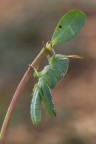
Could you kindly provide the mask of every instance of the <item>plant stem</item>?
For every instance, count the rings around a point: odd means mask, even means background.
[[[6,115],[1,129],[0,138],[0,144],[4,144],[6,133],[10,120],[13,112],[16,106],[18,101],[21,96],[24,89],[29,79],[32,74],[33,69],[31,68],[33,67],[36,68],[42,60],[43,59],[51,52],[47,50],[49,49],[47,49],[43,48],[32,63],[31,65],[32,67],[29,67],[25,73],[16,90],[14,94],[8,109]]]

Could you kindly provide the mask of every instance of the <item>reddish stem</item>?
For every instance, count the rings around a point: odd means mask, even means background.
[[[21,96],[24,89],[32,73],[33,68],[32,70],[32,68],[33,67],[35,67],[39,65],[39,64],[45,56],[49,53],[51,52],[43,48],[41,51],[32,63],[32,64],[30,65],[33,66],[28,68],[22,79],[19,84],[15,92],[10,104],[5,117],[1,130],[0,137],[0,144],[4,144],[6,133],[10,120],[13,112],[16,106],[18,101]]]

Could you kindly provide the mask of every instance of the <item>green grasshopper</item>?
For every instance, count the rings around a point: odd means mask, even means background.
[[[42,102],[45,107],[48,114],[52,117],[56,117],[56,113],[53,102],[52,98],[51,89],[53,89],[56,85],[59,80],[65,76],[68,70],[69,64],[69,58],[82,58],[76,55],[67,55],[55,54],[53,47],[55,45],[60,44],[69,40],[73,38],[81,29],[85,22],[85,16],[81,11],[77,10],[72,10],[72,11],[64,15],[59,22],[53,34],[50,44],[46,44],[46,49],[52,50],[53,54],[54,55],[50,56],[48,54],[48,61],[49,65],[45,66],[43,70],[41,72],[37,72],[36,68],[35,70],[34,68],[35,72],[34,76],[36,77],[36,76],[38,77],[38,81],[37,84],[35,84],[33,91],[33,96],[31,105],[31,109],[30,114],[31,112],[31,118],[34,125],[36,125],[40,123],[41,119],[41,103],[42,105]]]
[[[39,124],[41,120],[41,103],[42,101],[44,105],[46,109],[46,110],[51,117],[56,117],[56,113],[52,99],[52,95],[50,89],[53,89],[56,85],[59,80],[65,76],[69,66],[69,58],[71,57],[76,58],[80,58],[79,56],[75,55],[69,55],[53,54],[53,56],[52,57],[48,56],[48,59],[49,65],[46,66],[41,72],[37,72],[36,68],[35,70],[34,68],[35,72],[34,76],[39,78],[38,82],[35,86],[33,90],[33,97],[31,105],[31,118],[33,122],[33,124]]]

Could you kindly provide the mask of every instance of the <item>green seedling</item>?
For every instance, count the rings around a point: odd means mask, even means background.
[[[4,144],[5,137],[6,133],[9,123],[10,119],[18,101],[32,73],[33,68],[35,72],[33,76],[38,77],[38,81],[35,85],[33,91],[33,96],[31,104],[31,111],[30,109],[31,117],[32,121],[34,125],[36,125],[40,123],[41,119],[41,108],[42,102],[45,107],[48,114],[52,117],[56,117],[56,113],[55,108],[53,102],[51,91],[56,85],[58,81],[66,75],[69,65],[69,59],[72,58],[82,58],[76,55],[67,55],[55,54],[55,52],[53,49],[55,45],[58,45],[66,42],[70,40],[76,36],[79,33],[85,22],[86,18],[85,14],[82,11],[78,10],[72,10],[64,15],[59,22],[54,32],[50,42],[47,42],[46,44],[35,59],[31,64],[27,70],[25,74],[19,84],[15,92],[7,112],[1,129],[0,136],[0,144]],[[36,69],[42,60],[42,59],[46,57],[48,58],[48,62],[49,64],[40,72],[36,71],[38,70]]]

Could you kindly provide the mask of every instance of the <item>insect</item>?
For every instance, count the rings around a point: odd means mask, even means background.
[[[46,50],[54,52],[52,56],[48,56],[48,63],[49,63],[41,72],[37,72],[36,68],[35,70],[34,77],[38,77],[38,81],[33,90],[33,96],[31,104],[31,109],[30,111],[32,120],[35,125],[39,124],[41,120],[41,103],[42,105],[42,102],[45,107],[48,114],[52,117],[56,117],[56,113],[52,97],[51,90],[52,89],[54,88],[59,80],[65,76],[69,66],[69,58],[82,58],[76,55],[67,55],[55,54],[53,47],[56,45],[64,43],[76,36],[81,29],[85,22],[86,18],[85,14],[82,11],[78,10],[72,10],[64,15],[60,20],[56,27],[52,37],[50,43],[47,42],[45,48]]]
[[[51,89],[53,89],[56,85],[59,80],[65,76],[69,66],[69,57],[78,58],[79,58],[79,56],[73,55],[74,56],[70,55],[69,56],[58,54],[53,54],[53,56],[48,56],[48,62],[50,64],[46,66],[41,72],[37,72],[36,68],[35,70],[34,68],[35,72],[34,77],[38,77],[38,81],[33,90],[33,96],[31,105],[31,109],[30,114],[31,112],[31,117],[33,124],[37,125],[38,124],[40,123],[41,119],[41,104],[42,102],[45,107],[47,112],[51,117],[56,117],[56,113],[53,102],[51,91]]]

